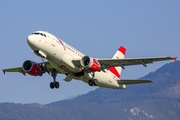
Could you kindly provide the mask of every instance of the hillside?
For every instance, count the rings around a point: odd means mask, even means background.
[[[111,119],[116,120],[122,119],[123,120],[137,120],[141,119],[148,120],[155,120],[164,119],[162,120],[176,119],[176,120],[180,118],[180,61],[176,61],[178,62],[174,62],[166,64],[154,72],[151,73],[141,78],[152,79],[154,83],[139,85],[133,85],[128,86],[126,90],[120,90],[106,89],[100,88],[83,95],[78,96],[72,99],[59,101],[45,105],[37,104],[25,104],[3,103],[0,104],[0,119],[7,120],[19,120],[23,119],[30,120],[34,119],[39,120],[59,119],[64,120],[62,119],[81,120],[102,119],[107,120]]]

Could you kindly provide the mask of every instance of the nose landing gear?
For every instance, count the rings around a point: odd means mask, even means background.
[[[45,71],[48,72],[49,75],[51,73],[52,78],[53,76],[53,82],[50,83],[50,88],[52,89],[56,88],[57,90],[60,86],[59,82],[56,81],[56,77],[58,72],[57,70],[53,68],[53,69],[50,70],[52,71]],[[46,68],[44,61],[44,58],[48,57],[41,51],[39,49],[38,51],[34,51],[35,54],[41,57],[42,61],[42,65],[41,63],[42,67],[43,68],[47,69]]]

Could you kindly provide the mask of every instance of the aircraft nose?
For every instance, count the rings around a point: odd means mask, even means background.
[[[33,41],[33,36],[31,35],[30,34],[27,38],[27,40],[28,44],[32,44],[34,40]]]
[[[27,42],[29,46],[33,49],[35,49],[35,39],[33,35],[29,35],[27,38]]]

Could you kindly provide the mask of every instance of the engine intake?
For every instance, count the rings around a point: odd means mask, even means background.
[[[23,70],[30,75],[35,76],[42,76],[42,72],[43,73],[40,66],[35,62],[30,60],[28,60],[24,62],[22,66]]]
[[[84,56],[81,60],[80,62],[81,66],[85,68],[86,70],[93,71],[100,71],[101,70],[101,66],[99,62],[95,59],[91,57],[87,56]]]

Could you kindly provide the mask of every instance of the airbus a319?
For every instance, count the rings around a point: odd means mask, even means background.
[[[140,64],[146,67],[148,63],[149,64],[157,61],[172,60],[176,60],[177,57],[163,57],[141,58],[124,58],[126,53],[126,48],[122,46],[119,47],[112,58],[95,58],[84,54],[54,35],[44,31],[36,31],[27,37],[27,42],[29,46],[33,51],[36,55],[42,58],[42,63],[37,63],[31,60],[26,60],[22,65],[22,67],[17,67],[13,68],[3,69],[4,75],[6,71],[7,72],[19,72],[24,75],[28,74],[32,76],[42,76],[45,72],[51,75],[54,81],[50,83],[50,89],[59,88],[60,84],[56,79],[57,74],[64,74],[67,76],[63,79],[68,82],[74,79],[83,81],[91,86],[97,86],[106,88],[121,89],[125,89],[127,85],[131,84],[148,83],[153,81],[151,80],[146,80],[120,79],[121,74],[121,70],[125,68],[125,66],[138,65]],[[48,61],[44,61],[45,58]]]

